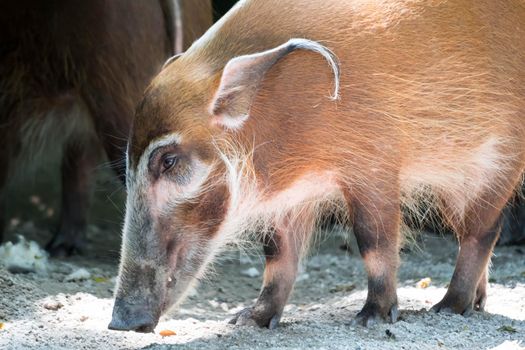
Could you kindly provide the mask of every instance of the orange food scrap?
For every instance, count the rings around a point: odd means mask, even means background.
[[[3,329],[4,325],[4,323],[0,322],[0,330]]]
[[[419,288],[423,289],[428,288],[431,284],[431,278],[422,278],[416,285],[416,287]]]
[[[177,333],[171,330],[163,330],[158,333],[163,337],[173,336]]]

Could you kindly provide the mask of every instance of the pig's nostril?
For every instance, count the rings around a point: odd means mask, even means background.
[[[125,331],[134,331],[142,333],[152,333],[156,325],[154,321],[144,320],[136,322],[133,322],[134,320],[127,322],[113,319],[109,325],[108,324],[108,329],[112,330]]]

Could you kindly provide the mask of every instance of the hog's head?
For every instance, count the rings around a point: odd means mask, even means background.
[[[217,140],[239,133],[249,116],[250,107],[265,73],[279,60],[296,49],[314,51],[323,55],[338,75],[337,66],[331,53],[321,45],[304,39],[294,39],[273,49],[255,54],[236,57],[216,69],[201,62],[192,51],[169,63],[151,84],[137,110],[127,152],[127,199],[120,268],[110,329],[152,332],[161,315],[182,299],[186,292],[203,274],[207,265],[225,242],[223,231],[232,212],[233,194],[231,175]]]

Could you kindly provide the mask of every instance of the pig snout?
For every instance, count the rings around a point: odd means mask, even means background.
[[[133,331],[146,333],[152,332],[158,323],[160,316],[165,294],[165,290],[160,277],[156,270],[151,266],[142,264],[136,265],[128,263],[127,265],[131,272],[129,273],[122,273],[118,282],[116,296],[113,308],[112,319],[108,327],[112,330]]]
[[[128,331],[134,331],[144,333],[151,333],[159,322],[160,314],[154,314],[146,304],[135,303],[131,303],[121,298],[117,298],[114,305],[112,319],[107,328],[111,330]]]

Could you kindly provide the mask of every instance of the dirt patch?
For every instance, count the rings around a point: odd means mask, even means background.
[[[140,334],[106,330],[111,316],[113,286],[118,264],[113,254],[103,253],[109,250],[114,253],[118,248],[92,246],[89,257],[66,260],[51,260],[49,273],[46,277],[35,274],[14,275],[0,268],[0,322],[4,325],[0,330],[0,349],[300,349],[525,349],[525,249],[517,247],[500,247],[496,249],[492,270],[487,312],[467,317],[442,314],[436,315],[426,311],[443,296],[452,273],[457,245],[451,239],[426,235],[419,248],[402,254],[403,262],[399,274],[400,321],[394,324],[378,324],[371,328],[355,327],[349,323],[365,302],[366,294],[366,278],[360,257],[339,248],[340,240],[334,237],[326,240],[305,263],[279,328],[275,330],[236,327],[227,324],[227,320],[238,310],[251,304],[257,295],[261,281],[261,275],[254,277],[253,267],[262,273],[262,258],[257,256],[239,258],[239,252],[228,253],[215,268],[217,272],[201,285],[197,293],[189,298],[175,315],[162,321],[156,329],[156,334]],[[80,281],[66,281],[66,277],[79,268],[89,270],[90,278]],[[92,241],[97,241],[108,233],[91,230]],[[163,337],[158,333],[163,330],[175,331],[175,335]]]

